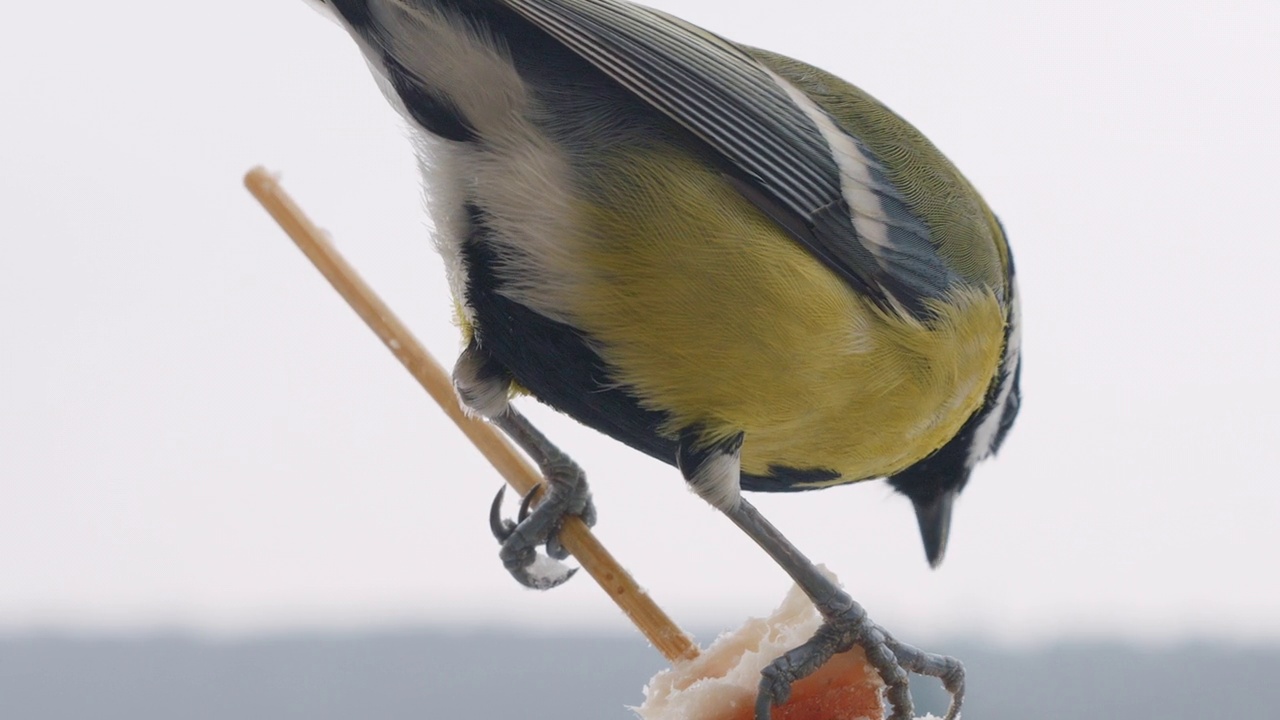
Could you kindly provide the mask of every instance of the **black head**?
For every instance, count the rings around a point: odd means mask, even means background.
[[[1010,341],[1011,348],[984,404],[949,442],[929,456],[887,479],[891,486],[911,500],[915,510],[927,558],[931,566],[937,567],[945,555],[954,501],[966,485],[976,463],[997,451],[1014,423],[1020,408],[1020,350]]]

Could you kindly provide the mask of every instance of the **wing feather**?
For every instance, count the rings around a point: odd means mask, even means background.
[[[896,306],[917,314],[923,311],[923,298],[939,294],[938,273],[923,276],[912,267],[894,268],[902,253],[885,252],[883,238],[860,237],[845,192],[846,175],[812,113],[823,113],[814,104],[805,109],[779,84],[785,82],[740,47],[711,33],[655,10],[617,0],[501,0],[507,6],[625,87],[628,91],[693,133],[729,162],[735,186],[815,256],[856,289],[884,307]],[[852,136],[842,135],[846,139],[860,162],[873,162]],[[876,216],[880,208],[861,208],[863,218]],[[838,126],[822,117],[828,133]],[[938,258],[926,258],[923,264],[936,266]]]

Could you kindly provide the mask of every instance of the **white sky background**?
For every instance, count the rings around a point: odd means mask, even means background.
[[[440,261],[432,252],[409,144],[348,37],[300,0],[233,0],[199,3],[16,3],[0,31],[0,514],[0,629],[184,627],[215,631],[437,622],[624,629],[626,622],[585,576],[550,594],[520,590],[500,566],[485,515],[500,480],[240,187],[242,173],[258,162],[282,173],[288,188],[447,366],[458,350]],[[837,571],[853,594],[903,639],[972,632],[1011,641],[1072,637],[1280,639],[1280,331],[1276,295],[1280,90],[1280,5],[1273,1],[959,4],[789,0],[780,12],[761,0],[653,2],[732,38],[797,56],[836,72],[872,92],[926,132],[983,191],[1012,234],[1025,302],[1024,411],[1003,455],[980,468],[957,509],[949,557],[939,572],[928,571],[908,503],[879,483],[754,500],[806,553]],[[593,476],[602,538],[682,624],[728,626],[769,611],[789,587],[785,576],[734,527],[685,490],[677,471],[537,408],[530,412]]]

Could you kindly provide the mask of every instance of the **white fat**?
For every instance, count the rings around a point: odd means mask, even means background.
[[[699,466],[693,477],[687,479],[691,489],[713,506],[722,511],[728,512],[736,508],[740,500],[740,454],[734,453],[715,453]]]
[[[566,564],[562,562],[541,554],[537,554],[532,564],[525,569],[528,574],[531,588],[541,590],[553,588],[564,583],[575,570]]]
[[[678,661],[652,678],[644,689],[645,701],[641,707],[633,709],[640,720],[704,720],[727,717],[748,717],[746,709],[753,707],[763,668],[780,656],[809,640],[821,625],[822,619],[812,603],[798,587],[793,587],[781,605],[767,618],[750,618],[739,628],[721,636],[695,660]],[[884,686],[868,666],[864,682],[876,693]],[[820,565],[819,570],[834,581],[836,577]]]
[[[1020,352],[1021,336],[1021,320],[1020,301],[1016,286],[1016,280],[1012,280],[1010,292],[1011,301],[1009,334],[1002,363],[1003,379],[996,398],[994,408],[975,430],[966,461],[966,465],[971,468],[990,454],[1006,409],[1006,403],[1013,389]]]

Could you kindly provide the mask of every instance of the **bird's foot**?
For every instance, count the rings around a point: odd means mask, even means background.
[[[784,704],[790,696],[793,683],[815,672],[833,656],[858,646],[863,649],[869,663],[886,685],[886,697],[892,709],[888,720],[913,720],[914,709],[909,687],[908,672],[940,678],[952,697],[946,720],[958,720],[964,692],[964,672],[962,664],[954,658],[926,653],[897,641],[885,630],[870,620],[860,605],[842,593],[820,610],[825,618],[823,624],[809,641],[781,656],[763,670],[756,705],[756,720],[770,720],[772,706]]]
[[[502,546],[499,555],[508,571],[524,586],[540,590],[550,589],[566,582],[578,570],[560,562],[570,555],[560,542],[559,535],[564,519],[573,516],[580,517],[589,527],[595,524],[596,514],[584,473],[567,457],[563,461],[545,469],[546,483],[524,497],[516,521],[502,518],[500,508],[505,492],[505,486],[498,492],[490,511],[490,528]],[[536,552],[539,545],[546,545],[546,556]]]
[[[944,720],[959,720],[965,692],[965,672],[963,662],[953,657],[926,652],[900,642],[886,634],[887,643],[902,668],[922,676],[938,678],[950,696],[950,703]]]

